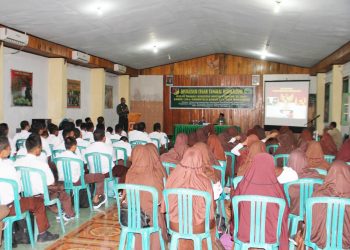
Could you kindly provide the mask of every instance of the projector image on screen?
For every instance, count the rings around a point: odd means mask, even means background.
[[[307,122],[308,108],[309,85],[309,81],[268,81],[264,83],[265,89],[265,93],[264,97],[265,103],[265,125],[282,126],[287,126],[304,127]]]

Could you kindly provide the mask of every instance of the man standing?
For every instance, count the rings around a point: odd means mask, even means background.
[[[121,98],[121,102],[117,107],[117,113],[119,116],[119,123],[123,129],[124,131],[128,132],[128,118],[129,110],[127,104],[126,106],[126,101],[124,97]]]

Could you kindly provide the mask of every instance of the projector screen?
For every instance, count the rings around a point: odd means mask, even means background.
[[[286,126],[305,127],[307,122],[308,112],[309,80],[303,81],[266,81],[264,84],[265,117],[265,125],[282,126]]]

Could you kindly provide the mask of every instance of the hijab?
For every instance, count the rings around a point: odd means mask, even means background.
[[[230,127],[223,132],[218,135],[218,137],[222,146],[225,152],[226,151],[231,151],[234,146],[234,144],[229,142],[232,138],[238,135],[238,134],[237,130],[233,127]]]
[[[247,158],[246,158],[244,163],[239,167],[237,174],[237,176],[243,176],[250,167],[252,163],[254,156],[260,153],[262,153],[266,152],[266,148],[264,143],[260,141],[256,141],[250,146]]]
[[[189,134],[188,137],[188,146],[193,146],[197,141],[197,136],[196,132],[193,132]]]
[[[270,196],[283,199],[286,201],[282,185],[279,184],[275,174],[273,157],[266,153],[260,153],[253,157],[251,167],[246,172],[242,180],[238,185],[234,195],[255,195]],[[249,241],[250,235],[250,206],[247,202],[240,205],[239,224],[238,237],[241,241],[245,242]],[[267,243],[276,241],[275,233],[276,231],[278,216],[278,210],[276,206],[268,203],[266,211],[266,222],[265,239]],[[279,249],[283,250],[288,249],[288,218],[289,210],[287,205],[286,205],[282,220],[282,224],[280,238],[280,244]]]
[[[306,128],[307,129],[303,129],[302,132],[299,137],[298,142],[298,147],[302,144],[300,143],[312,141],[313,139],[312,133],[311,133],[310,129]]]
[[[320,141],[321,146],[324,153],[324,154],[329,155],[336,155],[337,153],[337,147],[333,139],[327,131],[328,130],[324,130],[323,136],[322,137]]]
[[[341,146],[336,156],[336,160],[342,160],[346,162],[350,162],[350,139],[347,139]]]
[[[338,161],[333,162],[329,171],[325,179],[324,184],[316,189],[313,194],[313,197],[331,197],[350,198],[350,168],[345,162],[336,160]],[[313,207],[312,229],[311,236],[311,240],[316,243],[318,247],[323,248],[325,247],[327,237],[326,228],[326,220],[327,208],[325,204],[318,204]],[[350,249],[350,209],[348,205],[345,210],[343,233],[342,237],[343,243],[343,249]]]
[[[209,148],[214,155],[217,161],[218,160],[226,161],[226,158],[224,150],[217,135],[215,134],[211,134],[208,138],[207,144],[209,147]]]
[[[291,135],[288,133],[282,133],[284,134],[279,134],[277,137],[277,139],[279,143],[279,145],[274,155],[281,154],[290,154],[294,148],[294,135],[292,138]],[[277,166],[282,167],[283,167],[283,159],[278,159],[277,162]]]
[[[308,144],[308,146],[306,152],[306,156],[309,168],[318,168],[328,170],[329,168],[329,163],[327,163],[324,159],[324,154],[320,143],[315,141],[310,141]]]
[[[161,161],[174,163],[176,164],[180,162],[185,152],[188,148],[188,137],[187,135],[183,133],[179,133],[176,138],[175,144],[173,148],[168,152],[161,155],[160,157]]]
[[[240,151],[240,156],[237,157],[237,167],[238,165],[237,172],[239,169],[245,162],[249,153],[249,147],[255,142],[260,141],[258,137],[254,134],[250,134],[246,139],[247,146],[241,150]]]

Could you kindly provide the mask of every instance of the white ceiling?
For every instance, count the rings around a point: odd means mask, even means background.
[[[350,0],[282,0],[280,13],[276,14],[273,12],[275,1],[271,0],[0,0],[0,23],[29,33],[36,36],[55,42],[98,56],[136,68],[144,68],[215,53],[224,53],[259,58],[258,52],[262,50],[268,40],[270,43],[268,60],[303,66],[311,66],[350,40]],[[157,54],[151,52],[154,43],[158,44],[159,50]],[[101,6],[102,16],[97,15],[97,6]]]

